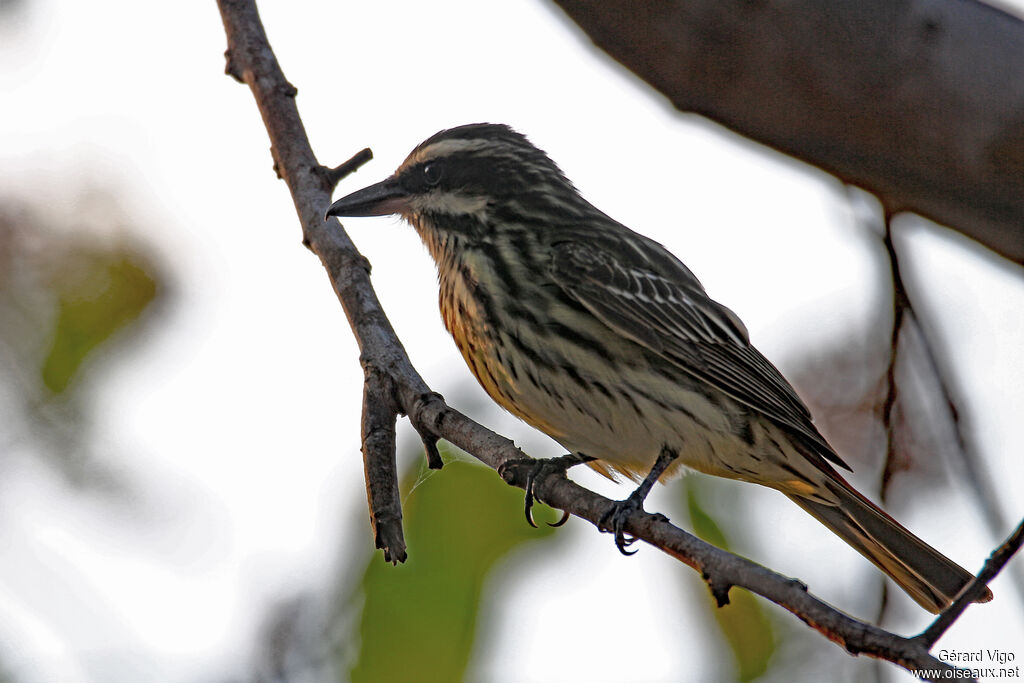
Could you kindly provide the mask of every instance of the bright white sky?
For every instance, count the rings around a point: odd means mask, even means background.
[[[94,187],[114,187],[127,220],[167,263],[175,296],[165,321],[142,348],[118,360],[95,405],[97,451],[137,486],[138,500],[125,507],[75,495],[27,458],[4,472],[0,521],[0,658],[24,681],[195,681],[245,671],[260,615],[276,601],[330,581],[336,545],[355,527],[354,547],[369,547],[371,530],[348,522],[366,515],[357,425],[362,377],[350,332],[317,261],[304,248],[287,190],[271,171],[268,141],[248,90],[223,75],[225,40],[215,3],[30,0],[16,21],[0,30],[0,181],[5,195],[35,198],[57,223],[81,229],[83,196]],[[370,145],[377,158],[339,188],[339,195],[388,175],[414,145],[438,129],[475,121],[503,121],[530,135],[601,209],[680,254],[715,297],[739,312],[760,348],[777,361],[843,333],[870,305],[872,266],[844,192],[831,178],[745,143],[704,120],[674,113],[666,103],[592,50],[575,29],[542,2],[331,3],[263,2],[263,20],[287,75],[299,89],[299,107],[320,160],[333,165]],[[586,532],[566,536],[567,551],[510,594],[491,597],[498,624],[483,639],[473,675],[491,681],[546,680],[568,653],[579,681],[705,680],[717,671],[693,622],[678,617],[702,594],[681,588],[673,564],[650,549],[627,561],[617,556],[608,537]],[[930,306],[957,357],[959,379],[973,395],[977,433],[1011,518],[1024,516],[1020,435],[1024,286],[1019,276],[994,269],[940,230],[920,229],[907,243],[932,297]],[[411,230],[391,219],[351,220],[348,231],[373,264],[376,290],[417,366],[435,389],[449,396],[476,391],[438,320],[432,264]],[[747,486],[742,494],[763,510],[759,562],[807,580],[816,593],[851,611],[872,568],[779,496]],[[977,568],[993,544],[966,502],[952,495],[900,511],[906,524],[967,566]],[[997,603],[971,610],[943,643],[953,649],[1001,648],[1024,658],[1024,623],[1012,587],[996,580]],[[608,656],[602,639],[570,637],[625,619],[652,657]],[[501,416],[487,419],[538,455],[556,455],[558,447]],[[575,472],[579,480],[617,498],[628,491]],[[912,611],[897,627],[911,633],[927,624],[926,614]]]

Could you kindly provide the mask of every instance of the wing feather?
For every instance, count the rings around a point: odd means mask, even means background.
[[[684,265],[657,243],[643,242],[639,253],[634,245],[624,242],[614,251],[574,240],[555,243],[551,266],[555,279],[566,292],[612,329],[668,360],[681,369],[761,413],[809,441],[820,455],[840,466],[849,469],[814,427],[809,410],[777,369],[750,344],[746,329],[732,311],[710,299],[697,279]]]

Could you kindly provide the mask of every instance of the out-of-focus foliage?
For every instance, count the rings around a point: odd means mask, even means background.
[[[49,352],[43,361],[41,371],[43,384],[54,393],[64,392],[89,354],[109,339],[113,333],[136,320],[156,295],[156,282],[137,254],[121,245],[99,249],[86,243],[57,254],[64,263],[59,264],[52,287],[58,311]]]
[[[133,338],[115,333],[137,328],[163,287],[155,265],[140,246],[118,229],[122,219],[113,205],[102,205],[92,218],[102,230],[50,225],[40,212],[10,200],[0,205],[0,412],[5,418],[0,424],[0,434],[6,443],[27,446],[23,450],[51,463],[71,482],[81,483],[89,477],[84,458],[89,410],[84,378],[93,358],[123,347],[111,342]],[[96,470],[92,482],[106,481]]]
[[[162,288],[150,257],[119,228],[123,220],[113,204],[100,198],[89,227],[58,225],[46,221],[45,213],[20,202],[0,199],[0,478],[21,459],[44,463],[65,482],[89,494],[123,492],[125,484],[102,459],[93,455],[90,440],[90,390],[97,382],[82,382],[87,369],[98,367],[90,361],[102,350],[127,350],[126,341],[139,341],[140,335],[127,336],[114,333],[136,327]],[[23,653],[0,650],[0,658],[23,662]],[[0,663],[0,683],[17,680]]]
[[[429,474],[409,491],[412,478],[406,477],[405,526],[409,550],[409,561],[396,567],[386,564],[376,552],[367,564],[359,589],[364,599],[358,630],[358,652],[352,666],[350,680],[356,683],[378,683],[407,680],[449,682],[462,680],[469,661],[479,621],[482,590],[492,567],[526,542],[551,537],[553,530],[542,523],[540,530],[529,527],[522,516],[523,493],[506,485],[491,469],[454,460],[441,471]],[[538,520],[555,518],[551,510],[538,510]]]
[[[710,595],[706,602],[723,638],[727,644],[736,668],[735,680],[744,682],[755,680],[767,672],[773,655],[776,651],[777,639],[773,623],[762,607],[757,597],[743,589],[734,587],[729,594],[730,603],[718,609]],[[725,550],[731,550],[726,532],[702,506],[692,483],[686,487],[686,503],[694,533],[705,541]]]

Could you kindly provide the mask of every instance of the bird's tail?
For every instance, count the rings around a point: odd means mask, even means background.
[[[835,472],[823,484],[838,502],[831,504],[787,493],[790,498],[878,567],[890,577],[921,606],[933,613],[941,612],[974,576],[914,535],[890,516],[852,488]],[[987,591],[977,602],[986,602],[992,598],[992,591]]]

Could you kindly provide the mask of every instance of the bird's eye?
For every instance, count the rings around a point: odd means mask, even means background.
[[[438,162],[432,162],[425,165],[422,170],[423,177],[426,183],[430,186],[434,186],[439,183],[443,175],[443,165]]]

